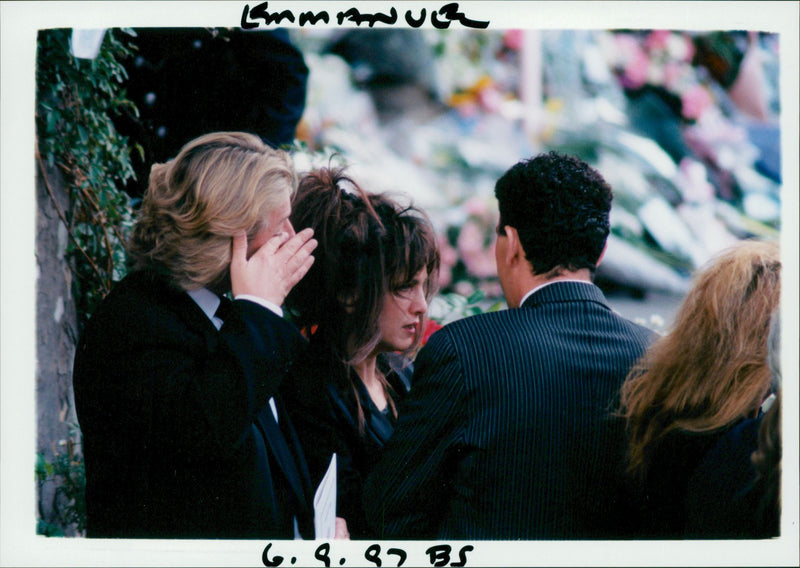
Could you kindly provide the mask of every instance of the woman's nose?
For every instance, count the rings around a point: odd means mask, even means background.
[[[424,314],[427,310],[428,306],[423,287],[418,285],[415,290],[411,305],[412,313],[417,314]]]

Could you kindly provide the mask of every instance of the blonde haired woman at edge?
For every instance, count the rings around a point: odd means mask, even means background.
[[[771,316],[779,304],[781,264],[778,245],[770,242],[745,241],[719,255],[697,274],[669,333],[656,341],[632,369],[621,391],[621,413],[626,420],[629,438],[628,469],[641,505],[643,537],[662,538],[683,538],[685,533],[687,485],[692,474],[708,450],[714,446],[721,436],[741,421],[758,415],[761,405],[772,391],[772,376],[767,360],[767,342]]]
[[[768,342],[768,362],[772,372],[774,393],[764,403],[758,416],[741,421],[722,436],[719,441],[706,455],[689,481],[687,495],[687,518],[686,537],[723,539],[740,538],[770,538],[780,536],[781,503],[782,447],[781,418],[782,379],[780,361],[780,315],[777,311],[773,316]]]

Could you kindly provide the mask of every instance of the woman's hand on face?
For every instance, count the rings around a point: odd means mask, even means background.
[[[291,237],[285,232],[280,232],[271,237],[264,245],[247,257],[248,243],[246,233],[241,233],[233,238],[232,258],[230,270],[233,297],[244,294],[259,297],[280,307],[290,291],[302,278],[307,273],[314,261],[312,254],[317,245],[312,229],[305,229]]]
[[[340,517],[336,517],[335,522],[335,539],[342,539],[349,540],[350,538],[349,532],[347,526],[346,520]]]

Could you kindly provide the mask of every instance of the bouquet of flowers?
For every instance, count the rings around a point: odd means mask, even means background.
[[[627,92],[635,92],[649,87],[660,90],[671,97],[681,116],[688,121],[698,120],[706,111],[715,104],[706,78],[693,63],[695,56],[695,47],[692,39],[687,33],[667,30],[654,30],[647,32],[610,32],[602,38],[601,45],[611,68]]]

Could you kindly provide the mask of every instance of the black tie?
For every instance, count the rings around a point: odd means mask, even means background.
[[[232,309],[232,303],[227,297],[221,296],[219,305],[215,312],[214,316],[218,318],[224,322],[230,316]]]

